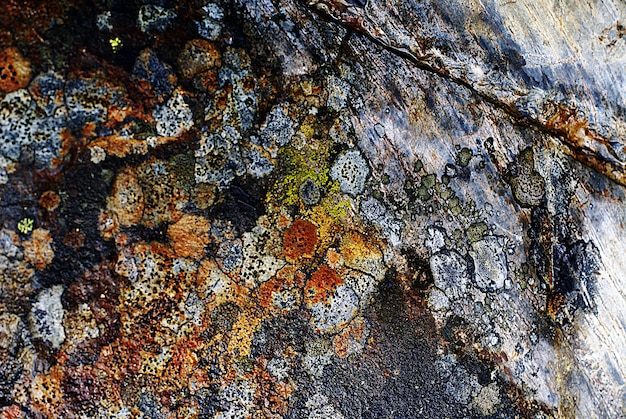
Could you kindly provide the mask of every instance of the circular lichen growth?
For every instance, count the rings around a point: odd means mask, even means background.
[[[466,167],[470,164],[469,163],[473,156],[473,152],[469,148],[465,147],[461,149],[457,155],[456,160],[457,165],[461,167]]]
[[[321,198],[321,193],[320,189],[316,183],[312,179],[308,179],[302,183],[299,190],[299,194],[302,201],[305,205],[311,206],[315,205],[319,203]]]
[[[509,165],[508,172],[504,179],[509,183],[515,201],[522,207],[530,208],[539,205],[543,200],[545,193],[545,182],[541,175],[534,169],[534,155],[533,151],[530,147],[523,150],[516,159]]]

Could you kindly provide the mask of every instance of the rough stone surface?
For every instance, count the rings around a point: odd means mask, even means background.
[[[626,284],[626,192],[626,104],[624,2],[613,0],[590,2],[450,0],[413,2],[316,0],[312,1],[22,1],[8,0],[0,13],[0,419],[19,418],[524,418],[620,418],[625,410]]]

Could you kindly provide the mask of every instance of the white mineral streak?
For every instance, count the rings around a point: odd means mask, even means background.
[[[58,349],[65,339],[66,335],[63,325],[64,310],[61,301],[61,296],[63,292],[63,286],[56,285],[39,293],[37,300],[33,305],[30,315],[30,320],[32,327],[32,333],[35,338],[39,338],[45,343],[54,349]]]

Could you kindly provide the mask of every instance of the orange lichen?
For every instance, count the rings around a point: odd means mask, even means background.
[[[64,395],[61,387],[64,373],[64,368],[60,365],[54,365],[46,374],[37,374],[31,388],[31,394],[32,406],[37,412],[45,417],[59,417],[59,409]]]
[[[263,319],[256,311],[254,308],[250,307],[243,311],[233,326],[230,333],[230,339],[228,343],[228,352],[232,354],[236,357],[242,357],[249,356],[252,344],[253,336],[260,326]]]
[[[276,276],[268,281],[262,284],[259,289],[259,303],[264,309],[272,311],[276,309],[287,311],[300,303],[301,299],[301,289],[304,284],[305,277],[303,273],[299,271],[293,266],[286,266],[277,272]],[[286,303],[288,299],[290,304]]]
[[[88,148],[98,147],[108,154],[120,157],[124,157],[130,154],[147,154],[151,147],[155,147],[164,145],[174,141],[180,141],[181,137],[169,137],[165,136],[161,137],[154,137],[147,140],[141,139],[130,138],[123,136],[111,135],[99,137],[89,142]]]
[[[0,53],[0,90],[6,93],[12,92],[19,89],[25,88],[29,83],[31,76],[31,71],[30,62],[24,58],[20,52],[15,47],[10,47],[1,52]]]
[[[336,271],[324,265],[320,267],[317,271],[313,273],[309,281],[307,281],[304,294],[306,303],[310,305],[317,303],[324,302],[330,297],[332,296],[337,287],[343,283],[343,281],[336,272]]]
[[[177,255],[180,256],[200,259],[204,255],[205,249],[209,242],[209,232],[210,224],[208,219],[196,215],[186,214],[177,222],[169,227],[167,233],[168,237],[171,241],[171,245]]]
[[[40,205],[44,208],[49,212],[53,211],[57,208],[60,203],[60,199],[58,195],[53,191],[45,191],[41,196],[39,200]]]
[[[38,228],[38,229],[33,230],[30,240],[23,242],[25,260],[37,269],[42,270],[51,263],[54,256],[54,252],[51,247],[52,239],[48,230]]]
[[[290,259],[295,260],[303,256],[312,256],[315,247],[317,243],[317,229],[315,225],[308,221],[300,219],[296,219],[292,224],[290,228],[285,231],[283,242],[283,247],[285,256]]]

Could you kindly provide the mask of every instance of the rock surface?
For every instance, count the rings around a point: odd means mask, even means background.
[[[512,2],[456,0],[414,2],[333,0],[127,2],[119,1],[18,2],[9,0],[0,21],[0,418],[60,417],[245,418],[621,417],[626,409],[626,294],[626,210],[626,71],[625,4],[617,0]]]

